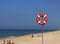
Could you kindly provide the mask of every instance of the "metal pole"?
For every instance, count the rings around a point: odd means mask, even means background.
[[[43,44],[43,25],[42,27],[42,44]]]

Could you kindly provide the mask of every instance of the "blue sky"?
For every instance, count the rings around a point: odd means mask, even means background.
[[[60,0],[0,0],[0,29],[41,29],[42,27],[41,26],[37,24],[36,20],[36,16],[40,13],[42,12],[47,14],[47,15],[49,19],[48,18],[48,23],[43,27],[46,29],[60,29]]]

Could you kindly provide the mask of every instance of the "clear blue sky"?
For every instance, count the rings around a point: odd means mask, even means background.
[[[41,13],[42,12],[46,13],[49,18],[48,23],[43,27],[46,29],[60,29],[60,0],[0,0],[0,29],[41,29],[41,26],[37,24],[36,19],[37,14]]]

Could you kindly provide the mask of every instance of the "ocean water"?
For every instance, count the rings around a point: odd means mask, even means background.
[[[0,30],[0,39],[3,38],[9,37],[20,36],[31,34],[38,33],[42,33],[42,30]],[[54,31],[56,30],[44,30],[44,32]]]

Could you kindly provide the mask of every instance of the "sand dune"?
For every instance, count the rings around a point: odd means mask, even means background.
[[[42,44],[42,38],[41,34],[37,33],[39,34],[33,34],[34,36],[32,39],[31,35],[22,36],[13,38],[8,39],[10,38],[4,40],[10,40],[14,42],[16,44]],[[60,31],[53,31],[55,32],[50,32],[44,33],[44,44],[60,44]],[[2,40],[0,40],[0,44],[1,44]]]

